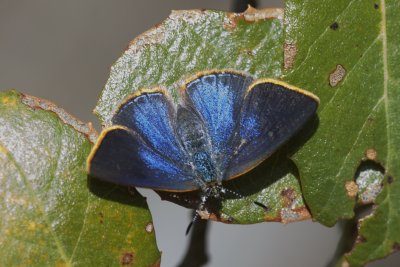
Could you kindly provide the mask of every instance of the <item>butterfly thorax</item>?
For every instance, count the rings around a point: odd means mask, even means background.
[[[196,180],[203,191],[209,190],[213,186],[209,184],[221,181],[222,173],[218,170],[215,155],[212,155],[211,142],[204,125],[200,118],[192,111],[181,106],[178,110],[178,126],[177,131],[183,146],[188,155],[190,164],[197,177]]]

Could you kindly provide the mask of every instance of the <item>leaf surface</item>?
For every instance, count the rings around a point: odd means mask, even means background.
[[[399,69],[400,57],[399,47],[400,27],[397,15],[400,11],[400,1],[367,1],[363,0],[341,1],[310,1],[288,0],[286,4],[285,17],[285,47],[291,48],[284,52],[290,63],[285,70],[284,79],[289,82],[307,87],[320,97],[321,103],[318,113],[319,125],[314,135],[294,157],[299,169],[303,194],[314,219],[326,225],[332,225],[340,218],[350,218],[354,216],[355,195],[351,190],[359,164],[366,160],[371,160],[381,165],[386,176],[382,191],[375,200],[376,206],[372,214],[360,221],[359,237],[351,254],[347,255],[347,260],[351,266],[361,266],[372,260],[388,255],[399,244],[400,236],[399,224],[400,218],[400,186],[398,181],[400,177],[400,73]],[[372,184],[378,179],[371,179]],[[370,158],[371,150],[374,157]]]
[[[12,91],[0,93],[0,218],[0,266],[118,266],[124,263],[130,266],[148,266],[158,262],[160,255],[156,246],[151,216],[144,200],[135,190],[131,194],[125,189],[86,178],[85,166],[86,158],[92,146],[90,139],[94,140],[97,134],[90,126],[80,122],[61,109],[49,102]],[[118,204],[110,199],[125,203]]]

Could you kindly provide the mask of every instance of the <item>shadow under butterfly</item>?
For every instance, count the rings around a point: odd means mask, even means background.
[[[262,162],[300,130],[314,114],[319,104],[318,97],[309,92],[273,79],[255,79],[246,74],[230,70],[214,70],[200,73],[188,79],[180,91],[181,95],[179,103],[175,104],[167,92],[161,88],[143,89],[130,96],[117,110],[112,119],[112,126],[103,130],[88,158],[87,164],[88,172],[91,176],[116,184],[141,187],[168,192],[186,192],[200,190],[200,200],[197,208],[198,212],[189,226],[188,231],[200,212],[206,211],[209,198],[219,200],[228,195],[242,198],[241,194],[223,187],[221,182],[235,178],[250,171]],[[254,201],[255,204],[267,210],[264,204]]]

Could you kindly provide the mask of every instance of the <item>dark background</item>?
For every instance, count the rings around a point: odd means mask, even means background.
[[[201,8],[225,10],[232,10],[234,1],[196,0],[148,0],[144,1],[120,0],[116,1],[96,0],[0,0],[0,90],[15,88],[22,92],[51,100],[82,120],[94,122],[99,131],[97,120],[91,112],[108,77],[110,67],[121,54],[133,38],[165,19],[172,9],[186,9]],[[267,223],[248,226],[210,223],[208,248],[210,257],[209,266],[258,266],[288,267],[325,266],[332,256],[340,236],[339,227],[327,228],[317,223],[308,221],[286,225],[275,223]],[[154,220],[159,248],[163,253],[162,266],[174,266],[182,260],[189,239],[183,234],[192,216],[188,210],[162,200],[151,190],[140,190],[147,196]],[[399,254],[368,266],[396,266],[395,261],[399,262]],[[265,1],[258,1],[259,7],[283,7],[283,1]]]

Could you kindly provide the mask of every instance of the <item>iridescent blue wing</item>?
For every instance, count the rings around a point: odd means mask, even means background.
[[[198,185],[194,183],[192,177],[185,172],[181,167],[179,163],[174,162],[160,154],[151,147],[147,145],[137,133],[123,126],[114,126],[103,131],[89,157],[87,166],[89,174],[97,178],[113,183],[124,185],[129,185],[162,190],[179,191],[186,191],[198,189]]]
[[[282,82],[268,79],[263,79],[255,82],[248,90],[240,113],[239,124],[236,130],[236,137],[234,143],[236,147],[227,171],[226,179],[230,179],[248,171],[256,166],[268,157],[279,147],[296,133],[310,118],[316,111],[319,102],[319,98],[310,93],[289,85]]]
[[[99,140],[89,159],[89,173],[94,176],[115,183],[170,191],[193,190],[198,188],[193,179],[193,174],[186,154],[176,137],[174,125],[175,117],[175,111],[168,97],[159,89],[142,93],[129,99],[119,107],[112,120],[113,124],[119,126],[106,131]]]
[[[185,99],[200,116],[205,125],[212,144],[211,152],[217,159],[220,168],[224,168],[225,163],[223,161],[231,152],[232,147],[231,144],[232,136],[236,127],[244,95],[248,86],[252,83],[252,78],[238,73],[226,71],[227,72],[212,72],[201,75],[187,83],[185,91]]]
[[[176,113],[169,99],[164,92],[157,90],[146,92],[144,92],[139,95],[129,99],[124,103],[120,107],[113,117],[112,121],[114,125],[122,125],[137,132],[142,138],[148,144],[161,155],[163,155],[176,162],[187,162],[187,156],[176,136],[174,124]]]

